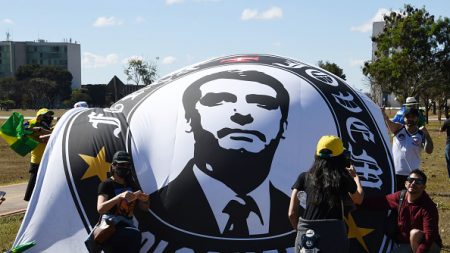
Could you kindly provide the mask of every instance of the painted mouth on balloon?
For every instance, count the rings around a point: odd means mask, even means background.
[[[235,129],[227,128],[223,128],[217,132],[218,138],[222,138],[228,135],[233,135],[229,137],[231,138],[229,139],[237,140],[241,140],[246,141],[253,142],[253,139],[243,136],[244,135],[250,135],[255,136],[265,143],[266,139],[265,135],[258,131],[250,130]]]
[[[247,137],[241,136],[230,136],[230,139],[240,141],[253,142],[253,139]]]

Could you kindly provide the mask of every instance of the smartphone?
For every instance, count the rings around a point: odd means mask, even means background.
[[[6,192],[2,191],[0,191],[0,199],[2,199],[6,194]]]

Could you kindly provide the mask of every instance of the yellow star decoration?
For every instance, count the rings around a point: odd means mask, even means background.
[[[96,176],[102,181],[106,180],[107,176],[107,172],[108,172],[111,164],[107,162],[106,163],[105,156],[106,156],[105,147],[102,147],[98,154],[94,157],[86,155],[80,154],[79,155],[89,166],[88,168],[82,177],[81,180],[83,180],[91,177]]]
[[[349,229],[348,232],[348,237],[349,239],[354,238],[358,239],[357,240],[362,246],[365,250],[366,252],[370,252],[369,251],[366,244],[365,243],[363,237],[375,230],[374,229],[370,229],[357,227],[356,223],[355,223],[354,219],[350,213],[346,219],[344,216],[344,219],[347,224]]]

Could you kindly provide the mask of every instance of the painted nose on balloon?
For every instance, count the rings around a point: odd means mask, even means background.
[[[253,122],[254,119],[253,118],[251,115],[251,114],[244,115],[237,113],[236,113],[230,117],[232,121],[233,121],[240,125],[245,125]]]

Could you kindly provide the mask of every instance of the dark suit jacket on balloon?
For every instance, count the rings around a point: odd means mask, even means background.
[[[138,215],[139,222],[146,225],[140,226],[141,229],[151,231],[157,231],[162,235],[161,240],[165,241],[169,240],[169,247],[179,248],[186,247],[191,247],[196,248],[200,244],[192,243],[192,239],[196,236],[196,240],[204,240],[203,246],[215,241],[217,246],[213,247],[219,249],[234,248],[236,244],[234,239],[230,239],[222,235],[210,205],[193,171],[194,162],[191,160],[177,177],[166,186],[151,194],[151,207],[150,214],[140,213]],[[287,215],[289,203],[289,197],[285,194],[270,184],[270,209],[269,232],[265,234],[251,235],[246,238],[260,238],[264,241],[271,241],[263,239],[288,234],[291,239],[293,234]],[[291,246],[292,240],[289,244],[276,246],[284,249]]]

